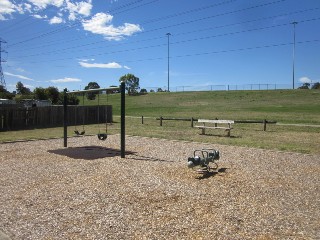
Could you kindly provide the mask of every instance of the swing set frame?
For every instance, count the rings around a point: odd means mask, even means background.
[[[125,158],[125,83],[126,82],[122,81],[120,87],[111,87],[107,88],[91,89],[87,90],[71,91],[67,91],[67,89],[64,90],[64,105],[63,103],[64,109],[64,120],[63,125],[64,147],[67,147],[67,139],[68,115],[67,106],[68,108],[67,101],[67,95],[70,94],[75,94],[82,93],[84,94],[90,92],[96,92],[100,93],[101,91],[120,90],[121,94],[121,143],[120,141],[121,149],[121,158]],[[98,138],[101,140],[105,140],[106,138],[106,134],[101,134],[99,131]],[[105,139],[100,139],[101,138],[99,137],[103,138]],[[101,135],[105,135],[105,136],[101,136]]]

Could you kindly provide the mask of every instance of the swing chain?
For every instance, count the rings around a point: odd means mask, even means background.
[[[108,135],[107,134],[107,129],[108,131],[107,126],[107,114],[106,117],[106,133],[100,133],[100,97],[99,99],[100,92],[98,92],[98,123],[99,133],[97,135],[99,140],[106,140]],[[108,111],[108,109],[105,110]],[[107,100],[108,102],[108,97]]]

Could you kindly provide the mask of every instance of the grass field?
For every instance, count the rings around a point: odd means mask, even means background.
[[[243,120],[254,119],[259,120],[266,119],[286,123],[320,124],[320,90],[276,90],[272,91],[224,91],[202,92],[155,93],[139,96],[130,96],[126,98],[126,115],[133,116],[148,116],[157,117],[161,116],[180,117],[211,118]],[[113,105],[115,116],[120,114],[120,95],[110,95],[108,98],[108,103]],[[101,97],[99,102],[107,103],[107,97]],[[87,104],[97,104],[94,100]]]
[[[133,135],[192,141],[205,142],[270,149],[316,154],[320,154],[320,128],[307,126],[275,125],[267,125],[267,131],[263,131],[263,124],[235,124],[229,139],[222,130],[211,130],[209,135],[199,135],[200,130],[190,127],[190,122],[174,121],[165,121],[161,128],[155,117],[178,117],[241,120],[271,120],[286,124],[320,125],[320,90],[273,90],[271,91],[224,91],[202,92],[154,93],[138,96],[126,96],[126,134]],[[1,133],[0,141],[7,141],[21,139],[52,137],[62,137],[62,128],[53,128],[22,131],[6,132]],[[120,95],[100,95],[100,104],[109,104],[113,106],[114,124],[108,127],[108,133],[114,134],[120,132]],[[104,130],[104,125],[91,125],[86,127],[86,134],[95,134]],[[85,105],[97,105],[97,100],[89,101],[85,100]],[[68,136],[73,136],[74,127],[69,127]],[[141,124],[141,116],[145,116],[144,124]]]

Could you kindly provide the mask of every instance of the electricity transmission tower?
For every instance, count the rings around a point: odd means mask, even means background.
[[[6,52],[3,50],[2,49],[2,43],[6,43],[6,41],[4,41],[1,37],[0,39],[0,86],[3,86],[4,89],[6,89],[6,84],[2,68],[2,62],[7,62],[3,59],[2,58],[2,53]]]

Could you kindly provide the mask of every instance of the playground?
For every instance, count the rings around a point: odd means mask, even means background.
[[[0,203],[0,230],[11,239],[317,239],[320,234],[320,212],[319,208],[320,190],[320,168],[319,155],[297,153],[204,143],[133,136],[126,136],[126,158],[121,158],[120,146],[121,134],[110,134],[106,141],[101,141],[95,136],[68,137],[68,148],[63,148],[63,139],[54,139],[5,143],[0,145],[0,182],[1,186]],[[192,156],[194,149],[213,148],[220,151],[217,170],[207,175],[201,175],[187,167],[187,159]]]

